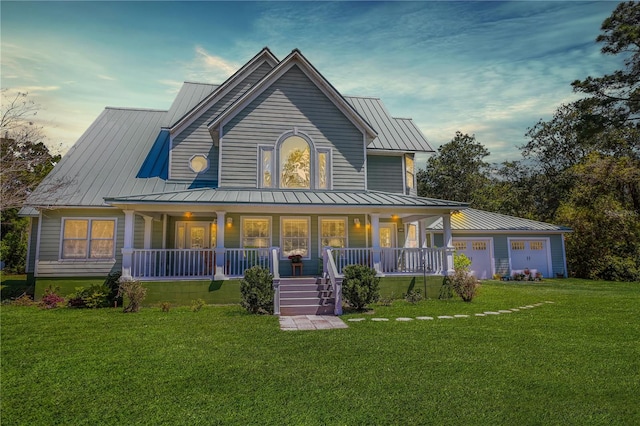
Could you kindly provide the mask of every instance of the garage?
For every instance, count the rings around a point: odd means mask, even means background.
[[[455,248],[457,253],[465,254],[471,261],[471,271],[474,276],[479,279],[489,279],[493,277],[492,244],[492,240],[489,238],[457,238],[453,237],[453,245]]]
[[[546,277],[550,276],[549,266],[551,265],[550,246],[548,239],[529,239],[509,238],[509,253],[511,270],[525,270],[523,269],[535,270],[541,273]]]

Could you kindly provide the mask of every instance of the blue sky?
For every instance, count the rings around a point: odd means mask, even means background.
[[[8,2],[1,1],[1,86],[11,91],[25,91],[43,107],[37,118],[45,126],[51,146],[61,145],[65,152],[107,105],[168,109],[182,81],[221,82],[266,45],[281,59],[297,47],[340,92],[347,95],[373,95],[382,99],[394,117],[412,117],[435,147],[451,140],[457,130],[473,135],[491,151],[490,162],[520,159],[518,147],[526,143],[525,132],[541,118],[548,119],[559,105],[577,99],[570,86],[571,81],[621,68],[621,60],[601,55],[595,42],[601,23],[616,8],[617,2],[495,2],[45,2]]]

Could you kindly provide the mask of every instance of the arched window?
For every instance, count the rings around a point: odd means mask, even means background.
[[[311,151],[309,143],[300,136],[294,135],[287,138],[281,143],[279,153],[279,167],[280,187],[284,188],[311,189]]]

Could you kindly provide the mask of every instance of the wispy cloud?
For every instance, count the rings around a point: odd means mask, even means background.
[[[194,81],[209,82],[219,82],[223,81],[235,72],[239,68],[239,64],[225,59],[209,52],[204,47],[197,45],[194,50],[195,56],[191,62],[186,65],[186,73],[187,79]]]
[[[108,81],[116,81],[117,79],[113,77],[106,75],[102,74],[98,74],[97,77],[100,79]]]

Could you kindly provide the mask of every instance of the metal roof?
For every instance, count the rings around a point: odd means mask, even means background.
[[[345,96],[345,98],[363,117],[377,131],[378,135],[367,147],[367,149],[372,149],[417,152],[434,152],[426,138],[411,119],[403,118],[393,118],[388,112],[380,99],[373,97],[367,97]]]
[[[135,195],[115,197],[107,197],[106,201],[110,203],[169,203],[192,204],[231,204],[235,205],[247,204],[314,206],[324,205],[329,206],[397,207],[465,208],[467,204],[458,202],[375,191],[330,191],[280,190],[245,188],[200,188],[187,190],[141,195]]]
[[[457,231],[508,231],[512,232],[516,231],[529,232],[533,231],[548,232],[570,232],[571,228],[552,224],[495,213],[469,208],[452,214],[451,219],[452,230]],[[433,230],[443,230],[442,218],[437,218],[432,224],[427,227]]]
[[[167,116],[166,126],[172,126],[200,103],[209,95],[220,86],[213,84],[202,83],[184,82],[180,90],[168,111]]]

